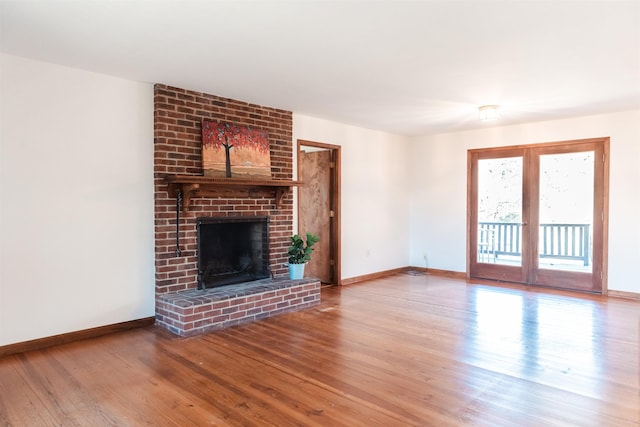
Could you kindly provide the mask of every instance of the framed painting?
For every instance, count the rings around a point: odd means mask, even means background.
[[[265,130],[251,128],[247,126],[241,126],[229,123],[210,121],[202,121],[202,148],[203,170],[205,176],[248,178],[271,178],[271,168],[268,135]]]

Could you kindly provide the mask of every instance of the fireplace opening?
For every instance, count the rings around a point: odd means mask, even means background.
[[[212,288],[267,278],[269,277],[269,242],[268,233],[269,217],[209,217],[197,219],[198,267],[198,289]]]

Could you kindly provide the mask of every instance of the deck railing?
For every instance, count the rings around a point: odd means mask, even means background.
[[[538,249],[540,257],[576,260],[582,261],[584,266],[588,266],[590,262],[590,224],[540,224]],[[496,257],[501,255],[522,256],[522,229],[520,223],[480,222],[478,230],[478,249],[479,253]]]

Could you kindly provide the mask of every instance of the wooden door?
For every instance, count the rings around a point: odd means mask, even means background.
[[[599,293],[606,292],[606,252],[608,181],[608,137],[586,140],[475,150],[469,150],[469,223],[468,270],[471,277],[484,278]]]
[[[521,283],[526,283],[528,265],[526,261],[530,258],[528,245],[530,228],[524,218],[529,217],[528,204],[523,202],[527,197],[522,195],[527,189],[525,185],[525,149],[510,149],[499,150],[475,151],[469,152],[470,174],[470,206],[471,232],[469,237],[471,252],[470,275],[474,277]]]
[[[298,232],[302,237],[308,232],[316,234],[320,240],[315,246],[311,260],[305,268],[305,277],[317,277],[324,283],[335,284],[335,231],[334,222],[336,214],[334,206],[335,193],[333,189],[334,183],[335,154],[333,150],[320,147],[305,147],[300,148],[298,159],[298,178],[305,184],[298,188]]]
[[[605,237],[606,233],[606,207],[608,156],[608,140],[597,140],[541,148],[533,154],[532,164],[538,175],[534,178],[537,183],[536,192],[532,192],[533,227],[538,232],[533,248],[534,262],[530,274],[530,282],[534,284],[603,293],[607,289],[603,287],[606,255]]]

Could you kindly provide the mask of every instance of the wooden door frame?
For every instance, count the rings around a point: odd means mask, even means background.
[[[335,285],[342,285],[341,266],[341,169],[341,146],[313,141],[298,139],[296,144],[297,164],[297,177],[300,178],[301,150],[301,146],[306,146],[331,150],[334,164],[333,171],[331,178],[332,185],[331,194],[331,203],[334,211],[330,250],[333,256],[334,265],[333,265]],[[300,214],[299,204],[297,207],[298,217],[298,221]]]
[[[594,288],[598,288],[601,293],[606,295],[608,291],[608,239],[609,205],[609,152],[610,138],[606,137],[533,144],[495,147],[468,150],[467,161],[468,168],[467,179],[467,266],[466,277],[471,279],[473,257],[477,255],[477,237],[475,233],[475,213],[477,209],[477,190],[473,184],[477,179],[477,171],[473,166],[474,162],[485,156],[490,157],[494,155],[499,156],[510,151],[516,156],[528,151],[537,152],[535,156],[527,155],[530,165],[523,164],[524,171],[523,182],[529,182],[538,180],[536,163],[540,155],[556,152],[570,152],[581,146],[592,146],[594,151],[594,201],[595,209],[593,217],[594,236],[593,249],[593,262],[592,277]],[[537,197],[532,198],[536,200],[533,206],[523,206],[523,220],[528,220],[530,209],[537,209]],[[528,251],[531,257],[537,256],[537,241],[529,240],[530,246]],[[561,283],[567,279],[567,274],[560,271],[553,270],[553,275]],[[523,281],[526,285],[534,279],[529,271]],[[523,203],[527,203],[530,198],[523,195]],[[531,227],[538,225],[529,221]],[[548,276],[549,272],[543,271],[542,274]],[[596,242],[596,229],[599,237]],[[571,147],[565,150],[560,147]],[[535,273],[540,274],[540,269]]]

